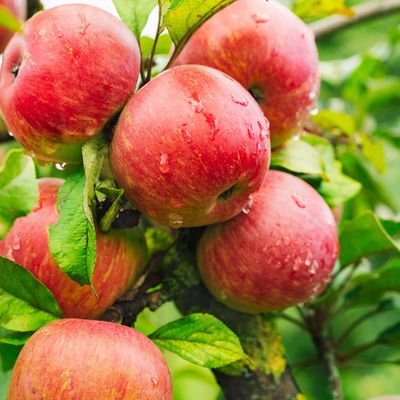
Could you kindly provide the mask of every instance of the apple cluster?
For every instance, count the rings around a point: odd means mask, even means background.
[[[14,36],[5,50],[0,75],[0,109],[9,130],[28,152],[41,161],[60,163],[80,163],[82,144],[102,132],[107,123],[120,112],[110,145],[110,163],[113,176],[129,201],[150,220],[165,227],[178,228],[206,227],[197,249],[198,268],[205,284],[217,299],[238,311],[251,313],[279,310],[307,301],[321,292],[330,278],[339,250],[336,224],[330,209],[319,194],[303,180],[285,172],[269,170],[271,150],[300,132],[319,92],[318,57],[313,34],[302,21],[279,3],[262,0],[238,0],[211,18],[194,34],[172,66],[135,92],[140,68],[140,51],[135,37],[123,23],[101,9],[85,5],[66,5],[39,12],[26,22],[23,33]],[[52,291],[67,319],[50,324],[33,335],[19,357],[13,376],[8,399],[109,399],[171,400],[172,396],[170,376],[161,354],[147,338],[134,330],[106,322],[83,320],[97,318],[138,278],[146,262],[147,252],[143,236],[139,229],[97,232],[97,256],[93,282],[98,298],[85,286],[81,287],[60,270],[49,249],[48,227],[58,221],[57,194],[63,181],[48,178],[40,181],[38,206],[27,216],[19,218],[0,244],[0,254],[25,267]],[[52,382],[42,379],[51,370]],[[43,369],[42,357],[52,364]]]

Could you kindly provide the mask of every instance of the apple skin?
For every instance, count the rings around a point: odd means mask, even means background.
[[[27,0],[0,0],[0,5],[6,8],[14,14],[18,20],[22,22],[25,21],[27,12]],[[0,53],[3,53],[8,43],[15,33],[5,28],[0,28]]]
[[[49,288],[55,297],[65,317],[90,318],[95,318],[101,315],[139,276],[145,265],[147,257],[147,251],[143,235],[139,228],[124,230],[116,230],[106,234],[97,231],[96,238],[97,257],[93,277],[93,285],[99,298],[97,299],[88,285],[81,286],[70,278],[61,270],[51,254],[48,243],[48,228],[57,222],[58,218],[56,207],[58,189],[62,184],[63,180],[52,178],[39,179],[39,199],[36,208],[26,216],[16,219],[11,229],[6,236],[0,243],[0,255],[9,259],[24,267]]]
[[[128,327],[108,322],[73,319],[64,319],[49,324],[37,331],[28,341],[19,355],[12,375],[7,400],[53,400],[57,399],[70,400],[172,400],[172,385],[169,371],[161,352],[152,341],[138,331]]]
[[[310,111],[314,106],[319,89],[318,56],[314,35],[310,28],[287,8],[274,1],[256,0],[238,0],[216,14],[197,30],[173,65],[192,64],[201,64],[216,68],[230,75],[250,91],[257,92],[255,96],[271,124],[271,138],[272,148],[277,146],[301,129]]]
[[[238,214],[248,201],[248,196],[259,187],[269,166],[270,153],[269,124],[257,103],[245,89],[230,77],[212,68],[190,65],[169,69],[151,81],[135,94],[124,109],[117,124],[111,147],[110,161],[114,175],[130,201],[141,211],[152,219],[163,225],[175,228],[207,225],[228,219]]]
[[[137,41],[129,29],[120,21],[110,14],[96,7],[85,5],[64,5],[39,12],[26,22],[24,33],[15,35],[8,45],[4,54],[0,75],[0,107],[7,126],[17,140],[40,160],[56,162],[79,162],[81,158],[81,147],[83,143],[100,132],[106,123],[127,101],[134,91],[139,74],[140,56]]]
[[[197,257],[200,273],[205,284],[216,298],[230,307],[243,312],[264,312],[283,309],[311,299],[322,291],[329,280],[339,251],[337,228],[331,210],[319,194],[309,185],[297,177],[284,172],[270,171],[258,192],[253,195],[253,204],[248,214],[243,213],[228,222],[208,227],[198,244]]]

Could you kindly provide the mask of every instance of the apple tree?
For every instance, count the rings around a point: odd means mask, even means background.
[[[0,80],[0,396],[8,400],[102,399],[137,400],[364,399],[399,391],[400,342],[400,181],[398,175],[400,164],[400,1],[316,0],[273,1],[259,0],[113,0],[119,19],[100,8],[84,4],[66,4],[47,9],[38,0],[0,1],[0,49],[3,53]]]

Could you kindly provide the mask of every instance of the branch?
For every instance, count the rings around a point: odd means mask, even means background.
[[[362,21],[389,14],[398,10],[400,10],[400,0],[374,0],[354,7],[354,16],[350,18],[342,16],[332,16],[315,22],[310,25],[314,32],[317,39],[323,38],[339,30],[353,25]]]

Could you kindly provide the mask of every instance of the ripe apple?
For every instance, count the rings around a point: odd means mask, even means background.
[[[244,312],[263,312],[282,309],[309,300],[322,291],[328,281],[338,255],[339,244],[336,224],[330,208],[315,190],[301,179],[284,172],[270,171],[259,190],[253,196],[253,204],[247,215],[243,213],[228,222],[208,227],[198,244],[197,255],[199,269],[205,284],[218,300],[235,309]]]
[[[172,384],[168,368],[160,350],[145,336],[132,328],[108,322],[73,319],[64,319],[49,324],[37,331],[28,341],[19,355],[12,375],[7,400],[54,400],[58,399],[71,400],[172,400]]]
[[[26,20],[27,6],[27,0],[0,0],[0,7],[4,7],[10,11],[14,14],[16,18],[22,22]],[[14,33],[6,28],[2,27],[0,30],[0,53],[4,53],[3,52]]]
[[[213,16],[194,34],[174,64],[201,64],[216,68],[232,76],[251,92],[260,105],[271,124],[271,141],[273,147],[279,145],[301,128],[314,104],[319,89],[318,56],[313,31],[287,8],[274,1],[256,0],[238,0]]]
[[[7,126],[17,140],[40,160],[59,162],[78,162],[81,156],[80,150],[83,143],[100,132],[106,123],[125,103],[133,93],[138,79],[140,56],[137,41],[129,29],[120,21],[110,14],[98,8],[86,5],[75,4],[56,7],[37,13],[27,21],[23,34],[15,35],[6,49],[0,73],[0,107]]]
[[[111,165],[115,176],[130,201],[141,211],[159,223],[176,228],[206,225],[231,218],[247,205],[249,194],[258,188],[269,166],[270,150],[268,123],[257,103],[245,89],[230,77],[212,68],[191,65],[172,68],[152,80],[134,95],[125,108],[117,124],[111,147]]]
[[[145,264],[147,252],[143,236],[139,228],[131,230],[118,230],[105,234],[98,232],[96,238],[97,255],[93,279],[93,284],[98,296],[97,300],[89,286],[81,286],[68,277],[59,267],[50,252],[48,242],[48,228],[57,222],[58,216],[56,206],[58,190],[63,181],[55,178],[44,178],[39,181],[39,199],[36,208],[29,214],[16,220],[8,234],[0,243],[0,255],[14,261],[28,270],[51,290],[59,304],[65,317],[94,318],[102,314],[135,280],[141,272]]]

